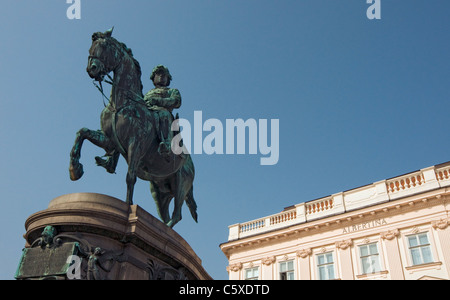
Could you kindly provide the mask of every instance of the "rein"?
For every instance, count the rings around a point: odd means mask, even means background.
[[[103,97],[102,99],[105,109],[107,106],[105,102],[105,99],[109,101],[113,109],[113,110],[109,109],[112,113],[112,138],[114,142],[117,146],[119,151],[124,157],[128,157],[128,154],[120,142],[118,138],[116,126],[116,116],[119,111],[124,107],[117,109],[116,103],[113,103],[113,97],[108,98],[104,93],[102,83],[102,81],[98,81],[100,85],[97,85],[95,80],[92,81],[94,85],[99,91]],[[104,80],[105,82],[109,84],[114,88],[122,89],[127,92],[131,92],[135,94],[136,98],[144,102],[137,101],[131,97],[128,99],[143,105],[147,108],[147,106],[143,98],[134,92],[129,89],[124,88],[115,86],[113,78],[108,74],[106,74],[110,81]]]
[[[126,89],[122,87],[119,87],[115,86],[113,78],[108,74],[106,75],[110,80],[111,81],[106,80],[102,80],[105,82],[111,85],[112,87],[120,89],[126,92],[133,93],[136,98],[142,101],[139,101],[135,100],[135,99],[130,97],[128,99],[145,106],[147,107],[146,103],[145,102],[143,97],[142,97],[135,92],[133,92],[129,89]],[[98,81],[99,85],[97,84],[95,78],[93,81],[93,85],[98,89],[101,94],[103,98],[102,99],[104,107],[106,107],[107,106],[104,100],[106,99],[110,104],[112,100],[113,99],[108,98],[104,93],[102,83],[102,81]],[[113,107],[115,111],[117,111],[116,104],[115,102],[113,106]],[[144,101],[144,102],[140,102],[143,101]]]
[[[116,115],[123,107],[118,110],[114,106],[114,111],[112,111],[112,138],[114,142],[117,146],[120,153],[126,158],[128,157],[128,154],[120,142],[118,138],[116,126]],[[104,99],[107,99],[111,103],[112,99],[108,99],[103,92],[102,81],[99,81],[100,86],[96,84],[94,79],[93,83],[104,97],[102,98],[105,108],[106,106]],[[166,176],[160,176],[156,174],[151,173],[148,171],[143,171],[147,174],[156,179],[164,179]],[[107,73],[108,78],[112,81],[104,81],[110,84],[115,88],[117,88],[114,84],[114,80]],[[145,102],[142,102],[131,99],[135,102],[144,105],[148,110],[148,108]],[[179,169],[178,168],[173,171],[167,175],[168,176],[175,174]],[[142,100],[144,99],[135,93],[133,94],[138,98]],[[132,91],[120,87],[118,88],[126,91],[131,92]],[[183,161],[187,158],[183,157]],[[174,163],[175,165],[175,160]],[[181,168],[181,163],[180,166]]]
[[[101,81],[99,81],[99,85],[97,84],[95,78],[93,81],[93,85],[97,88],[103,97],[102,99],[104,107],[106,107],[105,99],[109,101],[109,100],[106,96],[103,91],[103,87]]]
[[[113,133],[112,138],[114,142],[118,147],[119,152],[125,157],[129,156],[128,155],[127,151],[125,150],[119,140],[117,135],[116,124],[116,115],[118,111],[116,108],[115,102],[113,106],[112,117],[112,131]],[[103,97],[104,98],[102,98],[105,109],[107,106],[104,100],[107,99],[111,104],[112,98],[108,99],[104,93],[102,83],[102,81],[99,81],[99,85],[97,85],[95,80],[92,81],[94,85],[99,91]],[[114,87],[114,82],[112,78],[111,78],[109,74],[107,74],[108,78],[112,81],[104,81],[110,84]]]

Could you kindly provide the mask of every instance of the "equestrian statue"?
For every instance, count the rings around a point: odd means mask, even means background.
[[[193,163],[190,155],[184,152],[178,155],[171,151],[171,143],[174,133],[171,129],[171,125],[174,120],[172,110],[181,106],[181,97],[178,89],[168,88],[172,77],[166,67],[159,65],[154,68],[150,78],[156,86],[144,96],[142,92],[141,69],[138,61],[134,58],[131,50],[123,43],[112,37],[113,28],[103,33],[97,32],[92,35],[92,44],[89,50],[89,54],[87,70],[89,76],[100,84],[99,88],[103,94],[102,83],[107,75],[111,80],[112,88],[108,103],[101,113],[101,130],[91,130],[84,127],[77,132],[75,142],[70,155],[70,162],[69,171],[71,180],[79,180],[83,174],[83,167],[80,161],[82,144],[85,139],[106,151],[104,156],[95,158],[97,165],[104,167],[110,173],[114,173],[119,157],[123,156],[129,166],[126,178],[127,190],[125,202],[132,206],[134,188],[137,178],[150,182],[150,190],[155,202],[159,216],[164,223],[172,227],[182,219],[181,209],[185,200],[193,218],[197,222],[197,206],[193,196],[193,183],[195,172]],[[174,198],[174,209],[171,217],[169,213],[169,204]],[[113,72],[112,79],[108,74]]]

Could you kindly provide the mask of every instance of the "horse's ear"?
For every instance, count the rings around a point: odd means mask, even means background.
[[[101,32],[95,32],[97,33],[93,33],[92,38],[92,40],[93,42],[100,38],[102,34]]]
[[[111,37],[112,35],[113,29],[114,31],[114,25],[112,28],[108,30],[104,33],[106,37]]]

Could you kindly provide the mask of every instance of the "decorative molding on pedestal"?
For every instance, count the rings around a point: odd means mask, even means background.
[[[33,251],[44,257],[52,256],[54,251],[59,251],[60,245],[75,245],[72,255],[80,258],[80,268],[81,274],[78,279],[171,279],[208,280],[212,279],[204,269],[199,258],[185,240],[172,229],[154,217],[137,205],[129,205],[118,199],[105,195],[90,193],[77,193],[58,197],[51,201],[47,209],[36,213],[30,216],[25,223],[26,232],[24,236],[26,243],[20,266],[25,266],[24,270],[28,272],[15,274],[17,279],[48,279],[46,274],[29,273],[27,265],[27,251]],[[67,279],[63,272],[58,272],[59,279]],[[61,254],[57,257],[62,261],[68,259]],[[44,234],[44,229],[51,233]]]

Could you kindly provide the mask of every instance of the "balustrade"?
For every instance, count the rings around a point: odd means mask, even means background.
[[[260,219],[258,220],[257,220],[245,223],[240,225],[240,232],[243,233],[255,230],[261,228],[265,226],[265,221],[264,219]]]
[[[393,193],[401,191],[419,186],[424,184],[425,182],[424,176],[423,173],[419,172],[420,173],[414,173],[414,174],[401,177],[390,180],[386,182],[388,193]]]
[[[281,223],[292,220],[296,218],[296,211],[294,210],[290,211],[289,211],[275,215],[270,218],[270,225],[272,225]]]
[[[450,179],[450,167],[447,167],[443,169],[436,170],[436,176],[438,180],[445,180]]]
[[[377,182],[371,185],[364,186],[360,188],[336,194],[316,200],[298,204],[280,213],[266,217],[240,224],[236,224],[230,227],[230,236],[232,239],[244,237],[284,227],[311,221],[342,213],[347,211],[347,209],[352,210],[387,201],[391,201],[417,193],[435,189],[439,187],[450,186],[450,162],[436,167],[434,166],[394,178]]]
[[[330,199],[320,200],[316,202],[307,203],[306,206],[306,213],[307,215],[311,215],[317,213],[329,210],[333,208],[334,204],[334,202],[332,198],[328,198]]]

